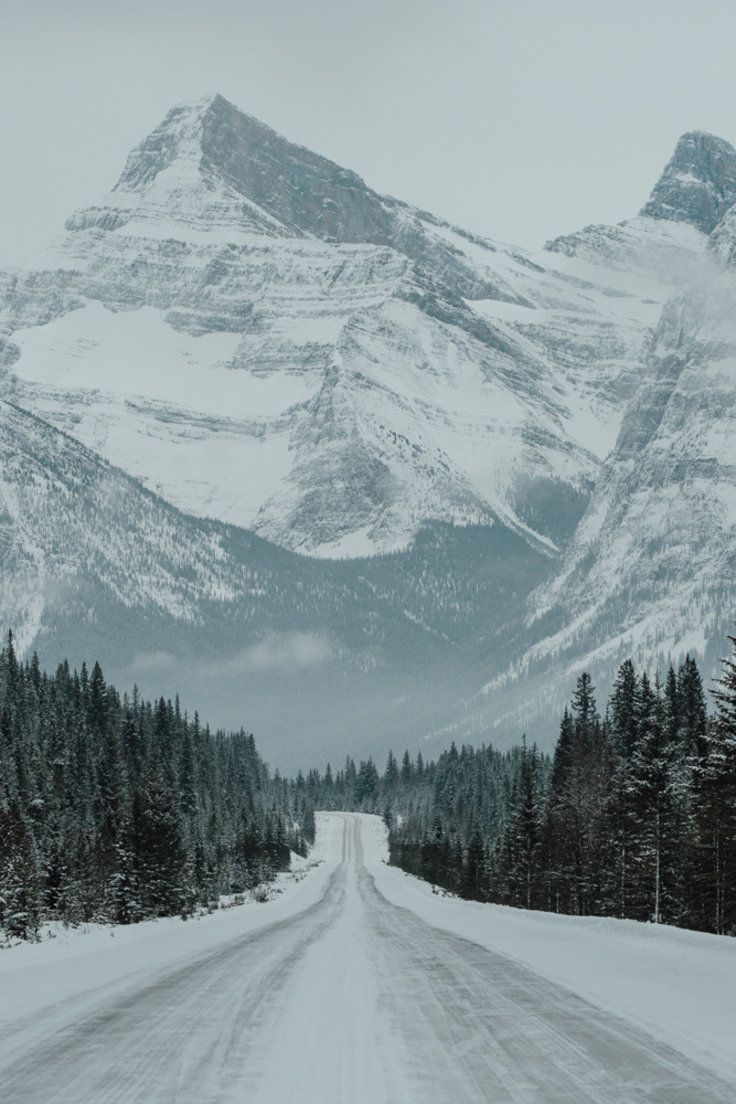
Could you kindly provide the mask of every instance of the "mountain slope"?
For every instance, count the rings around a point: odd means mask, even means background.
[[[704,269],[698,284],[668,305],[655,335],[646,376],[642,381],[611,457],[605,462],[596,490],[596,502],[581,523],[562,570],[548,590],[549,602],[567,607],[570,631],[545,643],[544,648],[566,648],[581,634],[598,640],[597,654],[620,643],[601,631],[604,625],[623,630],[640,654],[704,652],[710,636],[732,618],[736,559],[736,406],[736,285],[732,272]]]
[[[506,726],[525,712],[534,717],[565,700],[564,689],[583,668],[592,672],[602,694],[610,687],[617,667],[625,657],[649,668],[681,660],[688,652],[705,658],[706,668],[714,672],[736,608],[736,275],[731,262],[734,218],[728,211],[711,236],[708,251],[687,286],[667,303],[649,347],[642,378],[626,412],[615,447],[600,468],[594,494],[555,572],[528,596],[524,623],[516,632],[520,656],[501,677],[495,677],[469,706],[474,726],[484,717]]]
[[[602,697],[609,691],[618,666],[626,657],[651,670],[680,660],[689,652],[702,658],[713,674],[736,609],[736,451],[736,330],[732,319],[736,316],[736,218],[730,182],[736,178],[736,150],[721,140],[698,132],[684,136],[640,215],[616,226],[594,226],[547,244],[549,250],[590,265],[646,278],[668,266],[675,286],[650,337],[643,342],[636,370],[638,381],[624,407],[616,442],[601,464],[588,505],[554,570],[530,593],[520,618],[508,631],[506,667],[488,668],[489,680],[467,700],[458,719],[441,731],[444,737],[477,739],[492,731],[494,740],[505,741],[510,731],[531,730],[548,743],[555,735],[548,718],[559,714],[581,669],[590,671]]]
[[[706,238],[736,201],[736,150],[725,140],[700,131],[692,131],[681,136],[670,159],[638,216],[614,225],[591,225],[578,232],[560,237],[546,244],[550,252],[585,260],[591,263],[650,277],[664,278],[672,286],[686,285],[697,272],[697,262],[706,244]]]
[[[549,568],[550,560],[506,528],[424,528],[410,552],[377,558],[330,563],[301,557],[244,531],[183,515],[68,436],[9,403],[0,401],[0,616],[4,627],[13,627],[20,648],[35,647],[48,664],[62,656],[100,658],[118,683],[183,694],[185,706],[201,708],[215,723],[253,726],[266,753],[287,767],[306,766],[318,751],[325,759],[416,742],[437,718],[450,718],[481,675],[480,655],[491,656],[503,643],[504,627],[529,589]]]

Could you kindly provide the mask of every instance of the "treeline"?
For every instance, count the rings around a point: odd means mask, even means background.
[[[613,916],[678,925],[710,932],[736,934],[736,661],[728,659],[713,694],[715,713],[709,717],[700,671],[691,657],[669,672],[663,684],[637,672],[629,660],[622,665],[604,715],[600,714],[589,675],[580,675],[571,704],[562,718],[556,749],[551,759],[526,742],[504,755],[490,748],[452,747],[431,764],[405,754],[399,766],[392,753],[382,776],[370,759],[356,766],[350,759],[338,774],[312,772],[301,782],[318,806],[381,812],[388,824],[391,862],[437,885],[471,899],[571,914]]]
[[[257,753],[252,735],[215,732],[182,714],[176,701],[143,702],[134,691],[130,699],[106,684],[100,665],[73,672],[65,662],[52,677],[41,671],[36,658],[20,664],[10,635],[0,654],[0,935],[33,939],[42,921],[55,918],[71,925],[86,921],[128,923],[150,917],[191,914],[199,908],[213,907],[221,894],[237,894],[268,880],[289,865],[291,850],[303,853],[314,834],[314,814],[304,789],[270,774]]]
[[[454,889],[456,857],[477,827],[486,839],[497,838],[503,826],[523,750],[521,746],[502,753],[486,746],[477,750],[464,745],[459,751],[454,744],[434,762],[425,762],[421,752],[414,758],[405,750],[400,762],[391,751],[382,775],[371,757],[356,764],[349,756],[342,768],[334,772],[329,763],[323,776],[316,769],[297,777],[297,785],[302,786],[315,808],[364,811],[381,814],[390,828],[398,825],[433,826],[439,821],[452,825],[453,857],[445,873],[439,863],[434,882]],[[546,779],[551,765],[550,757],[534,753],[541,779]]]
[[[538,788],[546,787],[552,759],[523,745],[502,753],[488,746],[477,749],[467,746],[458,749],[454,743],[433,762],[425,762],[420,752],[414,760],[406,750],[399,762],[391,751],[382,775],[370,757],[357,764],[348,756],[344,766],[334,773],[329,764],[323,776],[316,769],[296,779],[316,808],[362,811],[381,814],[389,828],[390,861],[436,885],[470,898],[491,899],[481,888],[488,875],[488,858],[493,843],[499,840],[506,827],[521,777],[526,777],[530,764]]]

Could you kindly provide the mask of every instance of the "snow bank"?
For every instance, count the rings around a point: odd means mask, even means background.
[[[564,916],[465,901],[433,893],[431,885],[387,865],[386,829],[379,817],[364,817],[363,841],[365,861],[381,893],[393,904],[409,909],[425,921],[522,963],[538,974],[560,984],[603,1009],[624,1018],[724,1078],[736,1078],[736,939],[619,919]]]

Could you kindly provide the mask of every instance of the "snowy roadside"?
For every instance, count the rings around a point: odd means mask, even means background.
[[[541,976],[558,983],[600,1008],[618,1015],[722,1077],[736,1081],[736,939],[617,919],[564,916],[465,901],[435,893],[430,885],[387,864],[386,828],[378,817],[366,817],[363,833],[364,859],[381,893],[393,904],[408,909],[427,922],[523,964]]]
[[[270,890],[270,899],[263,903],[254,899],[185,921],[175,916],[128,926],[86,925],[77,929],[65,929],[60,925],[47,928],[41,943],[25,943],[0,951],[0,1037],[11,1031],[25,1045],[30,1035],[39,1034],[91,1014],[100,1001],[155,980],[158,976],[207,954],[223,944],[302,911],[319,899],[330,873],[340,861],[342,842],[342,822],[337,818],[322,817],[318,821],[315,844],[307,859],[296,859],[292,871],[280,874]]]

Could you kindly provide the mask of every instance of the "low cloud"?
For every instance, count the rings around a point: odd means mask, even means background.
[[[165,677],[166,684],[170,686],[172,677],[180,681],[188,673],[190,677],[204,676],[209,679],[231,678],[259,672],[303,670],[326,663],[335,654],[329,637],[321,634],[298,631],[270,632],[252,644],[234,653],[198,659],[193,655],[177,656],[164,650],[136,653],[126,672],[126,678],[146,682],[148,678]]]
[[[131,662],[130,669],[133,674],[139,673],[146,674],[155,671],[166,671],[176,667],[178,663],[176,657],[162,650],[145,653],[138,653]]]
[[[299,669],[324,663],[332,657],[332,645],[326,636],[314,633],[293,631],[280,633],[271,633],[259,641],[231,657],[224,665],[229,672],[238,673],[275,669]]]

